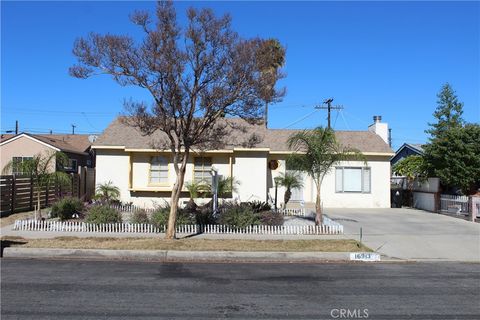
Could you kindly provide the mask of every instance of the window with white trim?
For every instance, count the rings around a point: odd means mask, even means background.
[[[196,157],[194,160],[194,181],[198,183],[200,183],[211,184],[212,174],[211,175],[212,162],[212,158],[210,157]]]
[[[347,192],[358,193],[371,193],[371,169],[367,167],[336,167],[335,174],[335,188],[337,193]]]
[[[22,164],[27,161],[33,159],[33,157],[12,157],[12,174],[20,175],[24,173],[22,169]]]
[[[155,156],[151,158],[150,173],[150,183],[155,184],[164,184],[168,183],[168,161],[165,157],[161,156]]]

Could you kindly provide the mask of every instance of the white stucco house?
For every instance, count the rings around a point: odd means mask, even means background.
[[[234,131],[231,137],[227,137],[228,145],[218,149],[193,152],[188,163],[185,182],[211,179],[211,167],[218,169],[219,174],[225,177],[235,177],[240,183],[238,192],[232,194],[233,198],[242,202],[256,200],[273,202],[275,191],[274,178],[286,170],[286,159],[291,152],[287,146],[287,140],[296,130],[267,129],[264,125],[250,125],[237,118],[236,123],[243,123],[245,131]],[[150,136],[143,136],[134,128],[128,126],[118,117],[105,130],[92,146],[96,151],[96,184],[111,181],[120,188],[122,201],[145,207],[150,207],[168,200],[175,180],[171,152],[154,147],[156,139],[162,139],[161,133]],[[322,187],[322,199],[324,207],[364,208],[383,208],[390,207],[390,159],[394,154],[388,144],[388,125],[380,121],[381,117],[376,117],[374,123],[364,131],[337,131],[336,136],[340,143],[358,149],[366,156],[367,162],[359,161],[348,161],[337,164],[324,180]],[[305,174],[304,189],[292,191],[291,207],[315,203],[315,190],[313,181]],[[253,148],[240,140],[254,135],[257,142]],[[282,203],[284,190],[279,187],[278,194],[278,205]],[[186,188],[181,202],[189,200]]]

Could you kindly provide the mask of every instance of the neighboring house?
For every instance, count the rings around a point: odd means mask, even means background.
[[[404,143],[396,152],[394,156],[391,158],[390,162],[392,167],[401,160],[409,156],[414,155],[423,155],[424,151],[422,146],[424,145],[420,144],[412,144]]]
[[[31,159],[34,155],[58,151],[65,153],[69,159],[69,164],[62,169],[67,172],[76,172],[80,166],[94,167],[94,155],[91,149],[91,143],[88,135],[50,134],[37,134],[21,133],[17,135],[2,135],[0,142],[0,170],[3,170],[6,164],[13,160],[14,164],[11,173],[20,174],[19,170],[15,163],[21,163],[27,159]],[[52,170],[56,170],[56,165],[52,163]]]
[[[168,201],[175,181],[175,172],[173,167],[171,151],[159,149],[165,139],[164,134],[159,132],[150,137],[143,135],[134,128],[126,125],[119,119],[115,119],[92,146],[96,153],[96,184],[112,181],[121,190],[121,201],[148,207]],[[213,150],[192,152],[187,167],[185,181],[210,181],[212,165],[225,177],[233,177],[240,182],[238,193],[233,193],[232,197],[242,202],[256,200],[273,202],[275,191],[274,177],[287,170],[285,160],[291,152],[287,146],[288,137],[297,130],[266,129],[264,125],[248,125],[245,121],[237,119],[228,119],[239,125],[243,125],[245,130],[232,133],[228,140],[229,144]],[[383,208],[390,207],[390,158],[394,155],[388,144],[388,125],[378,120],[370,126],[368,131],[337,131],[336,135],[340,143],[360,150],[366,157],[367,161],[351,161],[339,163],[324,180],[322,190],[322,198],[324,207],[346,207]],[[299,205],[316,201],[313,181],[305,175],[305,187],[301,190],[294,190],[291,201]],[[279,188],[278,203],[282,202],[284,189]],[[185,189],[181,201],[188,201],[188,194]],[[256,141],[255,147],[249,142]]]

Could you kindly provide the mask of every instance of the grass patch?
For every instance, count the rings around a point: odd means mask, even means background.
[[[171,250],[194,251],[274,251],[297,252],[372,252],[370,248],[360,245],[357,241],[348,239],[321,240],[317,239],[307,240],[244,240],[230,239],[226,240],[196,239],[190,239],[168,240],[156,238],[106,238],[92,237],[88,238],[66,237],[59,237],[51,239],[25,239],[17,237],[3,237],[2,241],[9,241],[13,242],[10,246],[18,246],[32,248],[54,248],[77,249],[148,250]]]
[[[23,220],[29,218],[33,219],[34,217],[34,211],[29,211],[27,212],[23,212],[11,214],[7,216],[1,217],[0,218],[0,226],[3,227],[10,225],[12,225],[15,221],[16,220]],[[42,211],[42,217],[46,217],[49,210],[49,208],[43,208]]]

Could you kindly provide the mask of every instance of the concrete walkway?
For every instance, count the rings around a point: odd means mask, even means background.
[[[372,249],[384,255],[394,258],[413,260],[436,260],[480,262],[480,224],[420,210],[410,209],[392,209],[325,209],[326,213],[334,220],[344,225],[345,236],[359,240],[360,236],[360,228],[362,228],[362,242]]]

